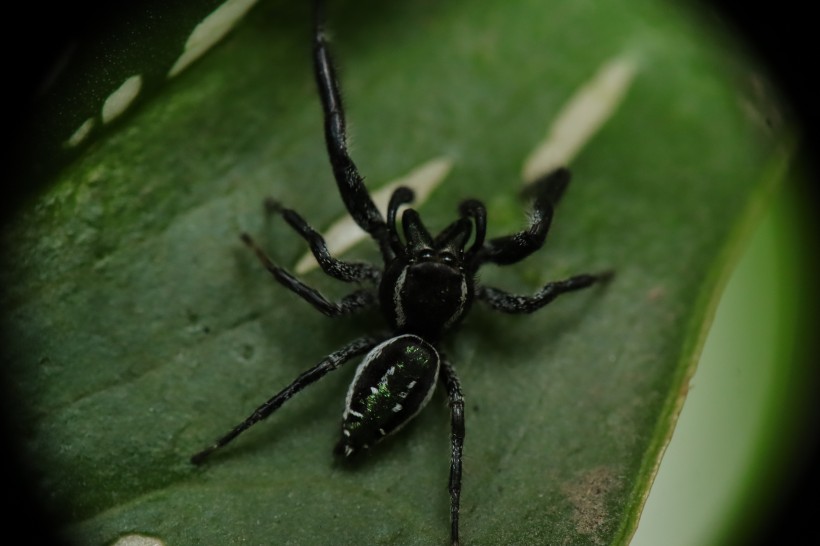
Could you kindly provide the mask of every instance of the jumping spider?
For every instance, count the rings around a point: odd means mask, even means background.
[[[514,295],[476,282],[476,274],[483,264],[511,265],[525,258],[543,246],[553,215],[553,208],[566,188],[571,176],[565,168],[554,171],[533,184],[534,203],[528,228],[512,235],[486,240],[486,209],[479,200],[469,199],[459,205],[459,218],[434,237],[428,232],[415,209],[406,209],[401,217],[403,241],[396,223],[399,206],[412,202],[414,192],[402,186],[392,194],[385,219],[375,206],[347,149],[344,116],[337,78],[322,30],[321,6],[317,5],[313,55],[315,76],[323,109],[326,146],[335,179],[345,206],[357,224],[377,242],[384,262],[383,269],[368,263],[342,261],[331,256],[324,240],[298,213],[270,200],[266,204],[269,212],[278,213],[309,245],[323,272],[339,280],[369,285],[333,303],[270,260],[246,232],[240,237],[276,280],[329,317],[346,316],[363,309],[378,306],[392,332],[389,336],[363,336],[329,355],[255,410],[248,418],[190,460],[197,465],[256,423],[270,415],[295,394],[356,356],[364,355],[347,393],[339,440],[333,453],[343,459],[371,446],[408,423],[428,402],[440,380],[448,395],[451,414],[451,458],[449,483],[452,546],[459,544],[459,511],[462,474],[462,450],[465,433],[464,400],[455,369],[438,347],[443,335],[463,320],[475,300],[482,301],[494,310],[516,314],[535,312],[561,294],[608,280],[613,273],[585,274],[549,283],[531,296]],[[467,247],[474,226],[475,232],[471,246]]]

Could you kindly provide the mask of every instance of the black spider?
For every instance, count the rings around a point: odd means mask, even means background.
[[[347,394],[339,441],[333,453],[346,458],[400,429],[428,403],[440,378],[448,395],[451,414],[451,460],[449,486],[451,501],[451,544],[459,544],[459,509],[462,467],[462,449],[465,432],[463,395],[455,369],[438,348],[440,338],[462,320],[477,298],[496,310],[508,313],[532,313],[563,293],[580,289],[610,278],[612,273],[578,275],[562,281],[548,283],[532,296],[515,295],[476,283],[476,273],[485,262],[508,266],[525,258],[544,244],[555,206],[571,178],[567,169],[559,169],[533,184],[534,204],[528,228],[514,234],[485,241],[486,209],[479,200],[466,200],[459,205],[459,218],[434,237],[426,230],[416,210],[406,209],[401,218],[403,242],[396,224],[398,207],[413,200],[413,193],[408,187],[397,188],[390,200],[385,220],[373,202],[356,167],[347,153],[344,115],[337,80],[322,30],[321,6],[317,3],[313,58],[315,74],[324,114],[326,145],[332,168],[343,202],[356,223],[370,235],[379,246],[384,262],[384,269],[365,263],[344,262],[331,256],[321,235],[308,225],[299,214],[269,199],[266,204],[267,211],[281,214],[291,227],[307,241],[323,272],[341,281],[366,283],[371,286],[354,292],[334,303],[271,261],[247,233],[240,237],[276,279],[327,316],[338,318],[377,304],[393,332],[390,336],[360,338],[332,353],[302,374],[212,445],[190,458],[197,465],[256,423],[270,415],[295,394],[353,358],[364,354]],[[474,224],[476,232],[471,245],[466,249]]]

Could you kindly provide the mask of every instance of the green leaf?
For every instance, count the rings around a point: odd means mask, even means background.
[[[151,85],[120,119],[91,134],[67,155],[52,154],[57,175],[4,232],[8,260],[2,279],[11,346],[7,375],[17,391],[24,452],[43,476],[38,491],[63,513],[64,534],[82,544],[104,544],[134,532],[159,538],[167,544],[445,544],[448,539],[449,414],[442,391],[415,421],[350,469],[334,464],[331,454],[353,363],[309,389],[197,469],[187,460],[311,365],[362,332],[383,328],[378,315],[331,321],[274,282],[237,238],[246,229],[282,264],[294,265],[306,246],[282,221],[264,222],[261,203],[269,195],[295,208],[320,230],[343,212],[323,148],[321,113],[311,74],[309,7],[274,1],[257,6],[222,43],[181,74]],[[650,0],[621,5],[579,2],[347,2],[332,6],[329,22],[346,100],[354,159],[374,188],[437,156],[448,155],[455,163],[449,178],[420,210],[428,227],[440,230],[454,218],[458,202],[469,195],[486,201],[490,237],[522,229],[526,204],[518,198],[522,164],[562,106],[606,61],[624,54],[639,59],[639,71],[621,106],[570,165],[575,176],[554,221],[546,248],[519,265],[482,271],[482,280],[514,292],[531,293],[549,280],[612,268],[617,274],[611,284],[566,296],[532,316],[504,316],[477,305],[461,329],[442,344],[463,380],[467,419],[461,523],[465,544],[622,544],[631,535],[663,447],[670,436],[729,258],[788,158],[783,135],[759,122],[773,111],[754,84],[761,76],[693,15]],[[350,289],[314,271],[304,280],[336,299]],[[64,124],[52,142],[68,142],[76,125]],[[377,261],[374,245],[361,245],[356,255]],[[103,59],[87,70],[107,73]],[[78,123],[90,114],[84,110],[70,114]],[[178,30],[191,32],[190,13]]]

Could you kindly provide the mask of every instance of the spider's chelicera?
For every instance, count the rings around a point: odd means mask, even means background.
[[[565,168],[554,171],[531,185],[534,201],[528,228],[511,235],[485,240],[487,210],[479,200],[466,200],[459,205],[459,217],[435,236],[428,232],[415,209],[406,208],[401,217],[401,231],[397,225],[398,208],[413,201],[413,191],[403,186],[392,194],[385,219],[373,202],[347,149],[344,114],[336,75],[322,30],[322,16],[317,8],[313,55],[315,75],[323,109],[326,145],[333,173],[345,206],[357,224],[377,242],[384,262],[383,269],[371,264],[339,260],[331,256],[324,240],[299,214],[269,199],[266,203],[267,212],[279,214],[308,243],[323,272],[337,279],[366,285],[334,303],[270,260],[247,233],[240,236],[275,279],[329,317],[341,317],[377,305],[393,333],[388,336],[364,336],[337,350],[298,377],[213,444],[191,458],[196,465],[250,427],[274,412],[295,394],[358,355],[364,355],[347,393],[336,455],[345,458],[371,446],[402,427],[427,404],[440,380],[449,398],[451,417],[451,454],[449,489],[451,500],[451,544],[459,544],[459,511],[462,474],[462,451],[465,432],[464,401],[458,375],[438,345],[443,335],[461,322],[477,299],[497,311],[516,314],[535,312],[561,294],[584,288],[611,277],[611,272],[580,275],[547,284],[533,295],[515,295],[476,282],[476,274],[483,264],[511,265],[525,258],[543,246],[555,207],[571,177]]]

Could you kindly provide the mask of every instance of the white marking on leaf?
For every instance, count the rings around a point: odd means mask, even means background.
[[[89,118],[78,127],[65,143],[65,146],[70,147],[75,147],[85,140],[90,133],[94,126],[95,122],[94,118]]]
[[[109,122],[118,117],[124,112],[137,96],[142,86],[142,75],[134,75],[125,80],[118,88],[107,97],[103,104],[101,112],[101,117],[104,124]]]
[[[452,160],[443,156],[429,161],[414,169],[405,175],[386,184],[371,194],[372,199],[379,210],[385,216],[390,197],[396,188],[400,186],[406,186],[413,190],[415,194],[414,207],[424,203],[430,194],[444,179],[452,168]],[[354,221],[347,213],[331,225],[323,235],[331,255],[338,256],[368,236]],[[312,253],[308,252],[296,263],[295,270],[298,274],[303,274],[319,266]]]
[[[227,34],[258,0],[228,0],[202,20],[193,30],[186,42],[184,50],[168,73],[168,77],[173,77],[185,69]]]
[[[130,534],[122,536],[113,543],[112,546],[165,546],[165,543],[154,537],[137,534]]]
[[[560,167],[567,165],[596,133],[611,116],[620,104],[633,79],[638,67],[636,62],[632,57],[622,56],[611,59],[600,67],[595,76],[579,88],[559,112],[551,126],[545,139],[538,144],[525,161],[522,170],[522,176],[526,184],[530,183]]]

